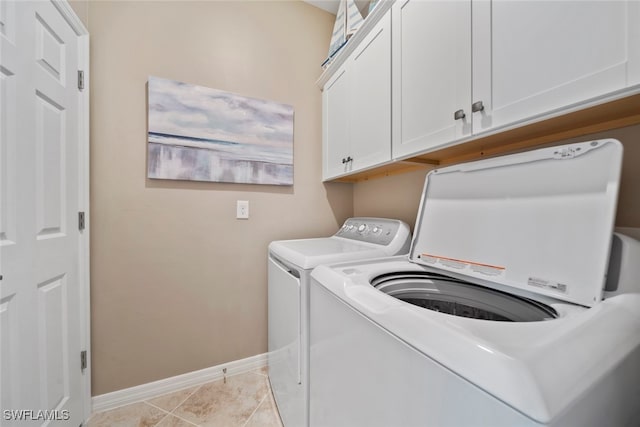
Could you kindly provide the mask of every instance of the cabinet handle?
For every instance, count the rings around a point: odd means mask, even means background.
[[[346,159],[347,164],[348,162],[352,162],[353,160],[354,159],[350,156],[349,155]]]
[[[460,109],[454,112],[454,120],[464,119],[466,116],[463,109]]]
[[[471,105],[472,112],[479,112],[484,110],[484,106],[482,101],[478,101],[474,103]]]

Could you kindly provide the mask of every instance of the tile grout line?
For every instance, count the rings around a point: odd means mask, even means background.
[[[142,402],[145,403],[149,405],[166,413],[165,417],[164,417],[155,425],[159,425],[163,420],[169,416],[172,416],[177,418],[192,425],[197,426],[199,426],[198,425],[173,413],[174,412],[168,412],[165,410],[151,403],[144,401]],[[174,409],[174,410],[178,408],[184,401],[179,405]],[[188,396],[190,397],[193,393]]]
[[[171,416],[172,417],[178,418],[180,420],[185,422],[190,425],[192,425],[196,427],[200,427],[192,422],[191,422],[174,414],[170,413],[166,413],[166,415],[157,423],[154,425],[157,426],[161,424],[166,418]]]
[[[153,425],[156,426],[157,426],[171,414],[167,413],[166,413],[164,417],[159,420],[156,424]]]
[[[278,422],[280,427],[284,427],[284,424],[276,403],[275,398],[273,394],[273,391],[269,382],[269,391],[267,397],[269,397],[272,408],[272,411]]]
[[[166,418],[166,417],[171,414],[167,411],[154,405],[150,404],[145,401],[138,402],[146,405],[158,410],[165,414],[164,415],[158,422],[153,425],[156,426]]]
[[[202,388],[203,385],[207,384],[209,383],[205,383],[205,384],[202,384],[196,387],[194,391],[192,392],[182,401],[175,407],[169,412],[174,415],[175,415],[174,412],[181,406],[191,397],[198,391]]]
[[[170,415],[188,423],[192,425],[197,426],[198,425],[174,413],[174,411],[178,409],[181,406],[205,384],[201,384],[203,385],[196,386],[194,390],[184,399],[170,411],[162,408],[147,401],[142,401],[153,407],[161,410],[167,412],[167,416]],[[165,395],[161,395],[152,399],[154,399],[168,395],[176,392],[166,393]],[[161,421],[164,420],[165,416]]]
[[[269,399],[269,400],[273,410],[273,414],[278,422],[279,427],[285,427],[275,402],[275,398],[273,395],[273,391],[271,387],[270,379],[268,373],[263,374],[257,371],[263,368],[259,368],[251,372],[261,376],[265,377],[267,385],[267,393],[265,399]],[[251,417],[254,415],[252,414],[247,421],[247,424]],[[264,399],[263,400],[258,407],[264,403]],[[254,413],[258,410],[256,409]]]
[[[199,424],[196,424],[193,422],[183,418],[172,413],[173,414],[168,414],[174,417],[179,419],[180,420],[185,422],[190,425],[197,427],[199,427]]]
[[[181,415],[177,415],[176,416],[175,411],[179,408],[192,396],[199,390],[203,387],[202,386],[210,383],[205,383],[200,385],[188,395],[186,399],[185,399],[177,406],[171,411],[171,415],[188,423],[197,427],[199,425],[180,416]]]
[[[265,395],[257,406],[242,426],[242,427],[246,427],[246,426],[251,419],[255,414],[262,404],[263,404],[267,397],[267,394],[265,394]]]
[[[171,412],[164,409],[147,401],[143,401],[140,403],[144,403],[156,409],[161,410],[161,411],[167,413],[165,414],[170,414]]]

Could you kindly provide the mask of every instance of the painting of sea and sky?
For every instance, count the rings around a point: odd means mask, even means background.
[[[293,107],[275,102],[246,97],[223,91],[155,77],[149,77],[148,88],[148,177],[156,179],[186,180],[234,183],[281,185],[293,185]]]

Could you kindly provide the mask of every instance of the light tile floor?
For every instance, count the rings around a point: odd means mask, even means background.
[[[242,374],[227,377],[226,382],[219,380],[164,395],[104,412],[94,414],[89,420],[87,427],[190,427],[196,426],[253,427],[283,427],[273,399],[265,367]]]

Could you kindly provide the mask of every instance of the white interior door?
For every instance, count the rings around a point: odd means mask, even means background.
[[[50,425],[78,426],[84,419],[84,379],[80,364],[86,309],[81,286],[81,237],[78,227],[78,212],[81,201],[82,179],[79,121],[81,99],[77,84],[79,57],[79,38],[53,3],[46,1],[1,1],[0,8],[1,61],[0,66],[0,275],[0,399],[2,407],[2,425]]]

